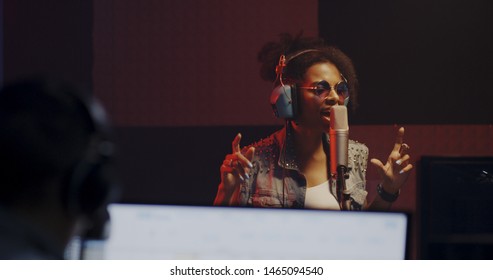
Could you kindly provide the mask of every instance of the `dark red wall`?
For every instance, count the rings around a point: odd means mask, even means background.
[[[491,51],[493,44],[493,2],[486,0],[473,0],[469,1],[455,0],[402,0],[398,1],[388,0],[370,1],[346,0],[344,1],[319,1],[319,31],[321,36],[339,46],[348,53],[353,60],[359,73],[361,106],[352,117],[352,122],[359,124],[379,124],[398,123],[421,124],[493,124],[491,84],[493,77],[493,55]]]
[[[43,1],[21,0],[4,0],[3,5],[3,81],[8,82],[29,76],[38,76],[58,78],[76,83],[87,89],[91,89],[92,83],[92,28],[93,24],[92,11],[92,1],[71,1],[49,0]]]
[[[172,1],[94,1],[94,88],[96,95],[103,99],[118,125],[157,126],[250,125],[276,124],[268,102],[270,94],[271,84],[260,80],[256,56],[262,45],[269,40],[276,40],[281,32],[298,32],[302,30],[308,35],[318,35],[317,1],[283,0],[268,1],[212,0],[176,0]]]

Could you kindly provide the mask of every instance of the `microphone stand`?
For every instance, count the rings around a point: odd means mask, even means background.
[[[348,171],[347,167],[343,165],[338,165],[337,168],[336,182],[337,190],[337,196],[338,200],[341,210],[343,210],[347,211],[351,209],[351,204],[350,195],[347,189],[346,185],[346,181],[349,177]]]
[[[330,127],[329,131],[330,147],[330,170],[333,176],[335,176],[336,182],[336,193],[338,202],[341,210],[351,210],[351,205],[350,194],[346,186],[346,181],[349,177],[348,168],[348,135],[349,130],[347,116],[347,110],[345,106],[333,106],[330,110]]]

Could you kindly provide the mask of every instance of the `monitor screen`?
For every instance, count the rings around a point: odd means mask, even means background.
[[[283,209],[195,206],[113,204],[108,207],[111,217],[109,238],[104,241],[84,241],[83,248],[83,259],[142,259],[146,260],[155,259],[269,259],[401,259],[405,259],[408,220],[408,216],[402,213],[376,212],[346,212],[302,209],[298,210]]]

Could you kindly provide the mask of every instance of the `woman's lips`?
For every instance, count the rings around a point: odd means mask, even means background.
[[[322,118],[329,122],[330,122],[330,108],[326,109],[323,109],[320,114],[321,114]]]
[[[328,121],[330,121],[330,111],[322,111],[321,114],[322,118]]]

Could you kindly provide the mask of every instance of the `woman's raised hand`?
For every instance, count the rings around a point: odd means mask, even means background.
[[[218,189],[218,194],[214,204],[233,204],[235,194],[239,189],[241,182],[249,178],[249,169],[253,167],[251,161],[253,158],[255,148],[253,147],[248,148],[243,154],[240,147],[241,136],[238,132],[232,143],[232,153],[227,155],[226,156],[220,168],[221,176],[221,183]]]
[[[393,193],[397,193],[405,182],[409,176],[410,172],[409,172],[413,167],[413,165],[409,163],[410,157],[409,153],[410,147],[405,143],[403,143],[404,132],[404,128],[402,126],[397,133],[396,141],[394,147],[389,156],[385,165],[381,161],[377,159],[371,159],[371,163],[377,167],[378,171],[382,178],[382,186],[386,192]]]

